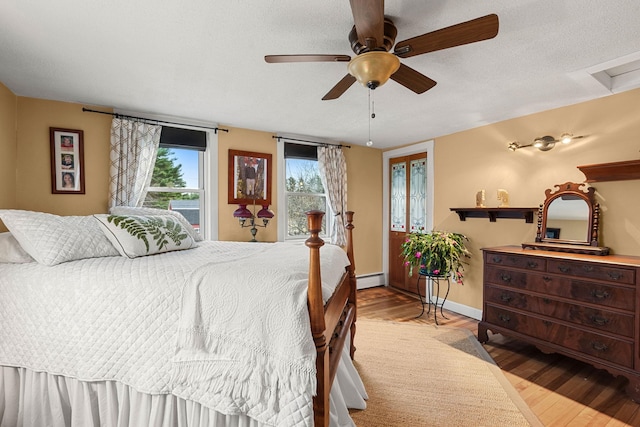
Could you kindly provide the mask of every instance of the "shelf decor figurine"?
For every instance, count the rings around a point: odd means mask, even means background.
[[[476,194],[476,207],[480,207],[483,208],[486,206],[484,205],[485,199],[485,191],[484,189],[479,191]]]
[[[500,202],[499,206],[497,206],[501,208],[505,207],[509,207],[509,196],[507,191],[503,189],[498,189],[497,192],[497,198]]]

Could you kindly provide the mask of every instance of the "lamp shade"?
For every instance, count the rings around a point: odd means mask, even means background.
[[[387,82],[391,75],[397,71],[400,65],[400,61],[398,57],[388,52],[380,51],[371,51],[359,55],[355,57],[349,62],[348,69],[349,73],[353,76],[363,85],[372,89],[382,85]]]
[[[233,214],[234,217],[240,219],[247,219],[252,217],[252,213],[247,209],[246,204],[240,204],[238,209],[235,210]]]
[[[257,213],[257,217],[261,219],[270,219],[274,217],[274,213],[268,209],[269,205],[262,205],[262,209]]]

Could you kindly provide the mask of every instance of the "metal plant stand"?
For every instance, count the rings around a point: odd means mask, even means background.
[[[448,319],[442,311],[450,290],[450,281],[449,276],[435,276],[430,274],[426,274],[422,269],[418,275],[417,284],[417,290],[422,306],[422,312],[415,318],[419,318],[425,313],[424,306],[428,305],[427,315],[428,313],[429,315],[432,303],[434,307],[434,318],[436,325],[439,325],[437,318],[437,308],[440,307],[441,315],[444,319]],[[444,298],[441,303],[439,303],[440,287],[440,282],[442,281],[446,283],[446,293]],[[426,286],[426,294],[424,300],[420,291],[420,278],[425,276]]]

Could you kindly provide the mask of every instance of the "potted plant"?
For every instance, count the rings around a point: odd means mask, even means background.
[[[413,269],[418,266],[421,275],[430,276],[447,276],[453,274],[457,283],[463,284],[463,259],[470,257],[470,253],[465,246],[465,241],[469,240],[463,234],[436,230],[429,232],[416,232],[408,234],[402,246],[402,255],[405,261],[405,266],[409,266],[409,275],[413,275]]]

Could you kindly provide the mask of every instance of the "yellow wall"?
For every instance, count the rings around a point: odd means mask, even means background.
[[[494,224],[485,219],[472,218],[462,222],[450,207],[475,207],[475,195],[478,190],[486,189],[486,206],[497,207],[497,188],[509,191],[511,207],[536,207],[544,201],[546,189],[568,181],[583,182],[586,176],[575,166],[640,158],[638,151],[640,89],[631,91],[567,107],[552,110],[437,138],[435,142],[435,228],[465,233],[471,240],[469,245],[473,255],[468,267],[464,287],[452,286],[450,300],[481,309],[482,297],[482,277],[481,248],[507,244],[517,245],[535,240],[536,225],[513,219],[499,219]],[[601,245],[610,247],[617,254],[640,255],[640,200],[637,196],[640,189],[640,180],[611,182],[596,182],[591,184],[596,190],[596,197],[601,206]],[[535,137],[546,135],[558,136],[566,131],[586,136],[566,146],[558,145],[550,151],[542,152],[533,148],[525,148],[512,152],[506,149],[508,142],[516,140],[523,144],[531,142]]]
[[[48,212],[61,215],[83,215],[106,212],[108,204],[110,132],[111,116],[82,112],[83,105],[30,98],[18,97],[18,110],[17,161],[16,208],[21,209]],[[83,130],[84,142],[85,194],[51,194],[51,172],[49,127]]]
[[[276,138],[271,138],[274,134],[231,127],[220,125],[221,128],[229,129],[228,133],[222,132],[218,133],[219,157],[218,180],[219,184],[218,233],[219,240],[247,241],[252,238],[248,228],[241,228],[233,215],[234,210],[238,208],[238,205],[228,204],[228,149],[247,151],[268,154],[272,155],[271,202],[270,209],[275,213],[274,218],[267,228],[259,228],[257,239],[261,241],[277,241],[277,214],[278,210],[277,203],[277,179],[279,167],[277,160],[277,151]]]
[[[382,242],[381,238],[382,226],[382,150],[353,145],[351,149],[344,149],[347,164],[348,186],[348,209],[354,211],[354,247],[356,270],[356,275],[362,275],[370,273],[377,273],[382,271]]]
[[[16,170],[15,166],[16,156],[17,112],[17,98],[10,90],[0,83],[0,190],[0,208],[13,208],[16,204]],[[0,231],[7,230],[0,225]]]

